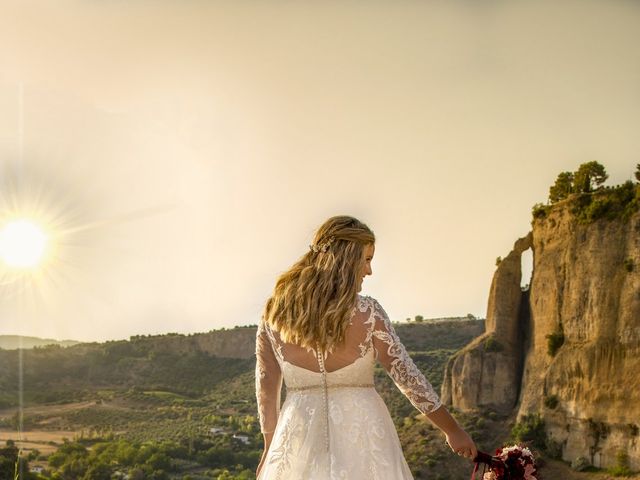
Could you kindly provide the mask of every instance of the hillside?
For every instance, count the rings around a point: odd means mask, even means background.
[[[253,369],[256,327],[237,327],[230,330],[226,329],[191,335],[173,334],[146,336],[135,336],[128,340],[78,344],[65,348],[53,345],[23,350],[21,357],[16,350],[0,350],[0,408],[15,406],[18,400],[16,389],[18,383],[19,365],[22,361],[22,377],[24,401],[27,405],[32,404],[86,400],[96,391],[102,389],[115,389],[126,390],[132,388],[170,391],[180,395],[193,396],[205,395],[217,384]],[[483,328],[483,321],[461,319],[457,321],[415,324],[396,324],[399,335],[406,340],[408,350],[416,352],[458,348],[472,338],[480,334]]]
[[[74,340],[59,340],[27,336],[13,335],[0,335],[0,349],[7,349],[5,350],[22,348],[27,349],[33,348],[37,346],[56,345],[63,347],[66,347],[82,343]]]
[[[254,373],[255,360],[246,356],[254,347],[251,340],[245,351],[237,351],[238,358],[219,357],[193,345],[217,345],[220,339],[212,338],[195,342],[188,336],[170,334],[165,336],[135,337],[128,341],[82,344],[67,348],[53,346],[23,351],[25,409],[22,413],[22,445],[27,453],[36,449],[48,455],[65,445],[60,438],[75,439],[82,445],[97,445],[101,442],[124,442],[131,448],[150,442],[160,445],[174,445],[169,456],[175,460],[169,478],[182,478],[187,472],[194,478],[218,478],[211,473],[224,467],[237,473],[254,469],[260,453],[262,439],[256,417]],[[438,390],[440,387],[445,363],[454,352],[484,330],[484,321],[464,319],[447,322],[396,324],[396,329],[417,363]],[[0,351],[0,392],[4,408],[0,410],[0,439],[16,438],[20,420],[17,407],[18,351]],[[417,422],[427,425],[424,420],[413,420],[417,413],[380,367],[375,372],[376,386],[401,432]],[[452,458],[440,440],[436,448],[441,463],[430,457],[415,455],[410,464],[415,471],[427,475],[448,470],[447,462]],[[219,336],[238,345],[255,338],[255,326],[209,333],[200,336]],[[34,463],[51,468],[45,455]],[[248,443],[239,442],[233,435],[247,435]],[[210,428],[216,428],[225,433],[212,435]],[[411,430],[403,436],[411,442]],[[191,453],[175,454],[182,448]]]

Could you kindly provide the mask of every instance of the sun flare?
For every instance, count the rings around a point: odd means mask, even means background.
[[[5,224],[0,231],[0,256],[6,265],[13,268],[33,268],[39,265],[44,255],[47,244],[47,236],[41,227],[37,225],[34,221],[27,219],[20,219],[11,221]]]

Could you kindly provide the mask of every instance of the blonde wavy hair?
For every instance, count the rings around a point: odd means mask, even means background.
[[[278,278],[272,296],[267,300],[262,317],[279,335],[286,342],[314,349],[318,346],[322,352],[329,351],[344,342],[346,330],[356,303],[358,287],[358,275],[365,263],[364,252],[367,245],[375,243],[375,236],[368,226],[351,216],[334,216],[325,221],[318,229],[309,250],[287,271]]]

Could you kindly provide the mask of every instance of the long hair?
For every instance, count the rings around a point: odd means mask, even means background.
[[[348,216],[334,216],[325,221],[316,232],[310,250],[306,253],[287,271],[278,278],[272,295],[267,301],[264,309],[263,318],[280,336],[285,342],[294,343],[306,348],[315,349],[317,344],[323,352],[343,343],[346,330],[356,303],[358,287],[358,276],[365,264],[364,251],[366,246],[375,243],[375,237],[369,227],[355,218]]]

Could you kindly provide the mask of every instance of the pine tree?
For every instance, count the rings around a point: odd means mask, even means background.
[[[608,175],[605,170],[605,167],[596,161],[592,161],[580,165],[579,169],[574,175],[574,188],[579,193],[589,193],[604,183],[608,177]]]
[[[549,200],[551,203],[555,203],[566,198],[573,192],[574,188],[574,174],[571,172],[561,172],[558,176],[554,185],[550,187],[549,196]]]

